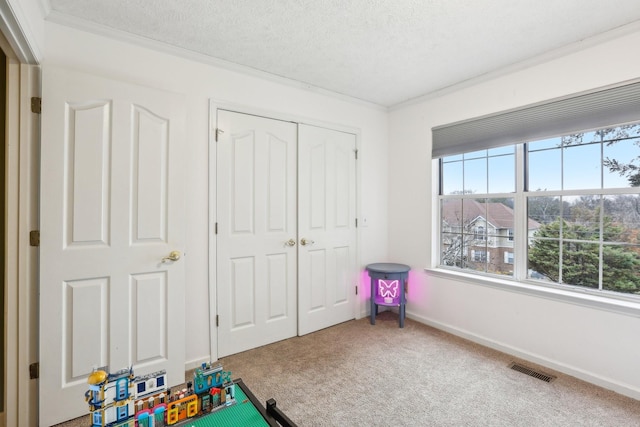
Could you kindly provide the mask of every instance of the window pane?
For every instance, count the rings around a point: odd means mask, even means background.
[[[562,144],[561,138],[559,137],[549,138],[549,139],[533,141],[528,143],[528,149],[530,152],[548,149],[553,148],[560,148]]]
[[[511,251],[513,247],[513,241],[509,240],[510,232],[514,225],[514,213],[511,207],[514,202],[512,198],[499,200],[490,201],[484,200],[477,200],[473,207],[478,210],[473,212],[471,204],[465,205],[471,219],[471,227],[474,232],[473,238],[470,242],[470,247],[474,252],[474,268],[480,271],[503,275],[513,275],[513,257],[511,263],[505,262],[505,250]]]
[[[556,222],[556,227],[548,227],[548,230],[545,230],[545,236],[557,238],[559,237],[559,223],[561,200],[559,197],[529,197],[527,200],[528,224],[528,233],[530,236],[538,230],[541,226],[550,224]]]
[[[463,268],[471,269],[476,271],[485,272],[487,271],[487,252],[486,247],[483,242],[479,242],[472,239],[465,239],[464,242],[465,246],[464,251],[466,264]]]
[[[441,217],[442,231],[461,233],[461,229],[463,221],[462,203],[462,199],[447,199],[441,201]]]
[[[603,248],[603,289],[619,292],[628,293],[640,294],[640,247],[634,246],[604,245]]]
[[[514,155],[515,153],[515,145],[509,145],[507,146],[500,147],[489,149],[488,151],[488,156],[509,155],[509,154]]]
[[[464,165],[464,187],[465,192],[476,193],[487,193],[487,158],[480,158],[482,159],[469,160],[465,160]]]
[[[556,240],[549,240],[533,238],[529,239],[528,254],[528,277],[534,279],[555,282],[559,282],[560,272],[559,268],[560,266],[559,258],[560,260],[559,242]]]
[[[588,132],[586,132],[582,134],[581,141],[582,144],[599,143],[602,141],[602,137],[600,132],[592,131]]]
[[[566,135],[564,135],[559,138],[563,147],[577,146],[581,145],[597,143],[601,142],[601,135],[597,132],[585,132],[581,133],[577,133]]]
[[[483,216],[484,208],[484,204],[479,203],[474,199],[466,199],[462,201],[462,211],[463,215],[462,226],[462,237],[464,248],[463,247],[464,256],[470,256],[469,250],[476,245],[476,240],[481,241],[484,236],[484,230],[479,230],[484,224],[481,219],[476,221],[476,219]]]
[[[596,243],[572,242],[563,242],[562,265],[562,282],[567,284],[592,288],[599,288],[599,268],[600,264],[599,257],[599,249],[600,245]]]
[[[443,157],[442,159],[444,163],[455,161],[462,161],[463,159],[463,155],[461,154],[456,154],[458,155],[454,155]]]
[[[606,242],[614,242],[636,244],[640,243],[640,196],[636,194],[628,194],[626,195],[612,195],[604,197],[604,233],[603,240]]]
[[[475,159],[482,158],[486,158],[487,156],[487,150],[482,150],[478,151],[465,153],[464,154],[463,156],[465,160]]]
[[[550,150],[540,151],[534,152],[530,151],[528,155],[528,187],[529,191],[552,190],[559,190],[561,187],[561,178],[562,174],[561,163],[561,149],[552,149]]]
[[[624,165],[638,165],[638,159],[640,143],[640,138],[607,143],[604,144],[604,158],[603,162],[604,170],[604,188],[624,188],[633,186],[637,186],[637,170],[624,171]],[[636,176],[636,181],[633,180]]]
[[[515,191],[515,155],[512,154],[489,158],[489,180],[488,193],[507,193]]]
[[[563,166],[563,189],[597,189],[601,188],[601,144],[585,145],[571,146],[564,149]]]
[[[479,226],[485,226],[486,224],[484,218],[486,218],[486,208],[485,199],[463,199],[462,204],[464,228],[468,234],[475,234],[474,230]]]
[[[462,194],[464,189],[463,186],[463,163],[459,162],[443,163],[442,168],[442,175],[443,183],[442,181],[443,194],[447,195],[454,194]]]
[[[600,227],[601,197],[597,195],[586,195],[584,196],[563,197],[563,201],[567,202],[563,208],[563,215],[564,221],[562,232],[565,239],[600,240]]]
[[[462,209],[462,199],[455,199],[453,200],[443,200],[441,204],[441,264],[447,266],[453,266],[462,267],[462,251],[463,247],[462,242],[462,226],[463,222]]]
[[[513,198],[505,199],[488,202],[486,207],[487,213],[487,237],[489,246],[497,248],[513,248],[513,240],[511,239],[514,226],[514,210],[510,207],[513,203]]]
[[[602,129],[598,132],[602,137],[602,141],[606,143],[608,142],[617,141],[631,138],[632,139],[640,135],[640,123],[636,123],[634,124],[622,125],[617,127],[611,128]]]
[[[441,238],[441,264],[447,266],[461,266],[462,255],[461,248],[462,238],[461,234],[449,233],[442,233]]]
[[[493,248],[489,248],[487,258],[487,272],[494,274],[497,274],[505,276],[509,276],[513,275],[513,256],[511,256],[511,263],[508,262],[508,257],[505,261],[505,253],[504,248],[498,247]]]

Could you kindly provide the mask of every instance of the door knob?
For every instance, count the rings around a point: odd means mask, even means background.
[[[295,246],[296,243],[294,239],[289,239],[285,244],[290,247]]]
[[[177,261],[179,260],[181,255],[180,251],[171,251],[169,255],[161,259],[163,263],[169,261]]]
[[[312,245],[316,242],[310,239],[302,238],[300,243],[304,246],[311,245]]]

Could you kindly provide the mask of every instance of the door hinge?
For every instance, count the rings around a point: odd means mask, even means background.
[[[354,150],[355,155],[355,159],[358,160],[358,150],[356,150],[358,149]]]
[[[32,97],[31,100],[31,109],[32,113],[41,114],[42,105],[42,99],[39,97]]]
[[[221,129],[217,128],[215,130],[215,141],[217,142],[219,138],[220,134],[222,134],[225,132]]]
[[[216,327],[219,327],[219,315],[216,315]]]
[[[218,232],[218,224],[216,221],[215,226],[214,234],[216,234],[217,236]]]
[[[30,246],[39,247],[40,245],[40,231],[38,230],[33,230],[29,232]]]
[[[39,362],[36,362],[29,365],[29,371],[30,379],[38,379],[39,377]]]
[[[357,229],[358,225],[358,220],[359,219],[355,218],[355,226]]]
[[[358,287],[356,284],[355,289],[355,295],[358,295]]]

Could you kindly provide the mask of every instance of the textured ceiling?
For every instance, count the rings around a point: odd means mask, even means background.
[[[48,20],[87,28],[89,23],[98,23],[102,33],[107,28],[133,34],[256,70],[389,107],[545,54],[602,33],[640,20],[640,0],[43,0],[51,10]]]

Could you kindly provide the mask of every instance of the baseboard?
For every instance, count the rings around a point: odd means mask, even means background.
[[[629,385],[608,379],[593,373],[572,367],[562,363],[537,354],[531,353],[500,342],[495,341],[459,328],[430,319],[407,311],[406,316],[413,320],[484,346],[518,358],[562,373],[632,398],[640,401],[640,390]]]

